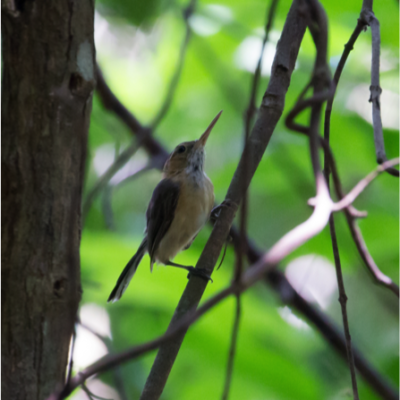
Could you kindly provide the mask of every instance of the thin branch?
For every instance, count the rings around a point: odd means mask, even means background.
[[[112,207],[112,196],[114,192],[129,182],[131,182],[141,176],[142,174],[155,168],[151,161],[140,168],[116,184],[114,185],[107,184],[104,189],[103,194],[102,204],[102,208],[105,224],[107,229],[114,230],[114,219]]]
[[[106,228],[109,230],[115,230],[114,216],[112,206],[112,202],[113,186],[109,184],[105,186],[102,198],[102,211]]]
[[[150,125],[151,129],[154,131],[155,129],[166,115],[172,103],[172,101],[178,85],[183,68],[184,63],[189,42],[191,35],[191,31],[189,23],[189,19],[195,10],[196,0],[191,0],[188,5],[183,11],[183,15],[185,24],[185,35],[184,40],[181,46],[177,65],[169,86],[167,92],[165,99],[158,113]]]
[[[384,141],[381,114],[380,96],[382,92],[380,85],[380,73],[379,69],[380,59],[380,47],[381,43],[380,36],[380,25],[378,20],[375,16],[372,9],[372,0],[370,1],[364,1],[361,13],[361,17],[365,23],[369,25],[371,29],[372,41],[371,77],[370,96],[369,102],[372,102],[372,114],[375,148],[377,161],[379,165],[387,160]],[[400,176],[399,170],[390,167],[387,172],[392,175],[398,177]]]
[[[329,220],[330,233],[334,258],[337,279],[339,292],[339,302],[341,306],[342,318],[346,343],[346,351],[352,385],[354,400],[358,400],[359,398],[358,390],[355,367],[354,353],[352,344],[346,306],[347,300],[342,273],[340,257],[333,215],[332,213]],[[325,130],[324,135],[326,147],[324,149],[324,170],[326,182],[329,190],[330,174],[330,165],[334,165],[332,169],[336,172],[336,168],[333,156],[330,151],[329,142],[329,125],[327,130]],[[349,208],[347,207],[344,211],[349,213]],[[340,182],[336,175],[335,179]],[[325,129],[327,126],[325,122]]]
[[[366,24],[360,17],[357,22],[357,25],[349,40],[345,45],[345,49],[343,52],[335,72],[333,79],[334,88],[331,96],[328,100],[325,112],[324,127],[324,135],[329,137],[330,133],[330,122],[334,97],[336,93],[337,86],[339,82],[344,66],[351,51],[354,47],[354,45],[360,34],[364,29]],[[329,165],[325,167],[325,168],[329,168]]]
[[[267,43],[270,31],[272,27],[278,2],[278,0],[272,0],[266,16],[265,32],[263,40],[260,54],[255,72],[252,80],[250,97],[248,106],[244,116],[244,137],[243,164],[245,169],[243,177],[247,176],[247,161],[249,156],[248,149],[246,146],[247,141],[250,135],[250,131],[252,122],[256,109],[255,103],[261,74],[263,57],[266,43]],[[246,246],[247,242],[246,238],[248,209],[248,193],[246,189],[246,183],[243,178],[242,185],[242,203],[240,211],[240,225],[241,245],[237,254],[234,280],[239,281],[240,280],[243,268],[243,257],[247,252]]]
[[[314,87],[314,96],[327,94],[322,92],[327,85],[328,72],[327,57],[327,18],[324,10],[317,0],[309,0],[313,12],[311,14],[315,24],[310,23],[309,26],[316,48],[317,52],[313,77],[311,81]],[[346,306],[347,297],[346,297],[340,262],[339,249],[338,251],[333,215],[329,214],[329,222],[339,291],[339,301],[341,305],[343,324],[345,335],[348,361],[352,383],[353,393],[354,400],[359,400],[354,361],[352,350]],[[309,137],[311,158],[315,177],[319,172],[319,163],[318,148],[321,142],[319,132],[320,119],[322,108],[322,102],[315,102],[310,103],[311,108],[311,117],[309,129],[296,124],[294,128],[303,133],[307,133]],[[306,103],[302,98],[295,106],[296,111],[292,112],[291,119],[287,118],[286,121],[290,123]],[[325,176],[329,200],[329,176],[326,167],[329,161],[325,158]],[[330,83],[332,96],[333,98],[334,88]],[[301,97],[306,93],[308,85],[303,91]],[[330,211],[332,212],[333,204]]]
[[[360,212],[356,213],[352,207],[348,207],[344,209],[347,222],[353,239],[361,257],[369,271],[377,283],[389,289],[399,297],[399,286],[392,281],[389,277],[382,273],[370,254],[368,250],[360,229],[357,223],[357,219],[360,215]],[[336,194],[339,200],[343,199],[345,195],[342,188],[339,176],[333,156],[328,145],[324,146],[325,153],[329,158],[329,165],[331,170]]]
[[[329,221],[330,232],[335,265],[336,274],[337,278],[339,293],[339,302],[341,306],[342,317],[343,325],[346,341],[346,347],[348,362],[350,373],[353,391],[353,396],[354,400],[359,400],[358,388],[357,383],[353,351],[352,347],[351,338],[346,305],[348,299],[345,290],[338,245],[337,240],[336,232],[334,222],[334,216],[335,215],[331,214]],[[329,179],[328,175],[326,178]]]
[[[136,117],[124,106],[110,89],[105,80],[98,64],[96,64],[97,84],[96,90],[105,108],[111,111],[118,116],[125,125],[129,128],[130,132],[140,140],[141,145],[149,154],[152,158],[152,162],[161,170],[169,154],[151,135],[151,130],[140,123]]]
[[[240,294],[236,294],[236,309],[234,322],[232,330],[232,333],[228,359],[226,375],[222,400],[228,400],[230,387],[231,386],[233,367],[236,350],[238,333],[239,325],[241,314],[241,301]]]
[[[347,207],[354,202],[354,201],[371,182],[379,175],[383,172],[386,171],[394,166],[399,164],[400,158],[396,158],[391,160],[384,162],[380,165],[366,177],[360,181],[358,183],[349,193],[338,202],[334,205],[334,211],[338,211],[343,209]]]
[[[115,185],[113,189],[118,190],[122,187],[131,182],[135,180],[145,172],[156,168],[156,166],[152,163],[151,159],[147,164],[142,166],[138,170],[126,177]]]
[[[266,20],[265,31],[263,39],[262,44],[260,55],[255,72],[253,76],[251,87],[251,91],[249,103],[245,116],[245,127],[246,137],[248,137],[250,133],[252,119],[253,119],[256,109],[256,100],[258,88],[259,85],[262,67],[262,63],[265,47],[268,40],[275,16],[277,5],[279,0],[272,0],[266,16]]]
[[[106,171],[98,180],[94,185],[87,195],[84,201],[83,206],[82,216],[83,220],[85,220],[94,200],[105,187],[116,173],[124,166],[137,151],[142,143],[139,143],[135,139],[132,144],[123,151],[116,159]]]
[[[98,400],[114,400],[112,399],[108,399],[101,397],[97,395],[96,395],[89,390],[85,384],[82,384],[81,386],[83,391],[84,391],[89,398],[91,400],[97,399]]]
[[[335,191],[340,201],[344,196],[335,162],[329,146],[330,128],[331,113],[335,94],[344,66],[352,49],[358,37],[368,24],[361,16],[357,22],[356,27],[345,47],[335,72],[333,80],[334,84],[334,92],[328,102],[326,107],[324,125],[324,135],[326,142],[322,142],[325,153],[325,159],[329,157],[329,163],[324,165],[325,173],[329,175],[331,168]],[[362,215],[356,213],[354,208],[348,208],[344,209],[347,222],[353,239],[360,255],[365,264],[377,283],[382,285],[388,288],[392,291],[399,297],[399,287],[389,277],[382,273],[374,261],[367,248],[360,229],[357,224],[356,218]],[[362,10],[365,11],[372,10],[372,0],[364,0]]]
[[[76,331],[75,324],[74,326],[71,339],[70,352],[70,358],[68,366],[68,371],[66,381],[66,385],[69,385],[71,380],[73,368],[73,358],[75,345],[76,339]]]
[[[113,373],[115,388],[117,391],[121,400],[129,400],[125,389],[124,381],[122,375],[121,370],[118,365],[113,369]],[[106,347],[109,353],[114,353],[114,348],[112,344],[112,340],[107,337],[100,334],[90,327],[84,323],[80,322],[81,327],[88,331],[100,340]],[[80,386],[84,389],[84,383]],[[95,395],[92,396],[96,397]]]

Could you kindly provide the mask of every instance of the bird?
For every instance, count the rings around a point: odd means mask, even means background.
[[[108,302],[115,302],[119,300],[127,288],[139,265],[144,255],[148,253],[150,257],[150,269],[152,272],[154,263],[182,268],[188,271],[188,276],[196,275],[208,280],[212,280],[202,269],[196,269],[192,266],[185,266],[172,261],[178,253],[189,248],[197,235],[209,218],[214,204],[214,186],[204,171],[205,152],[204,148],[212,130],[221,115],[221,110],[198,140],[184,142],[178,145],[170,155],[163,168],[163,177],[154,190],[146,212],[146,227],[144,237],[136,253],[130,260],[120,275],[114,288],[108,298]]]

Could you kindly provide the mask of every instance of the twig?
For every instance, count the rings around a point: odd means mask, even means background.
[[[232,377],[233,367],[236,350],[238,333],[239,325],[241,314],[241,301],[240,294],[236,294],[236,309],[234,322],[232,330],[232,333],[228,359],[226,375],[222,400],[228,400]]]
[[[96,395],[89,390],[85,384],[82,384],[81,386],[83,391],[86,393],[90,400],[96,399],[101,400],[114,400],[112,399],[108,399],[101,397],[97,395]]]
[[[347,303],[347,296],[345,292],[343,276],[341,267],[341,263],[334,222],[334,215],[332,214],[329,219],[329,223],[332,246],[335,264],[336,274],[338,283],[339,295],[339,302],[341,306],[342,318],[344,330],[346,341],[346,346],[348,362],[350,372],[353,391],[353,396],[354,400],[359,400],[354,358],[353,353],[352,345],[346,305]]]
[[[327,19],[324,11],[318,0],[309,0],[313,12],[311,14],[316,25],[310,23],[309,26],[317,51],[315,66],[312,81],[314,88],[314,98],[319,95],[324,95],[323,90],[326,85],[326,76],[328,67],[326,58],[327,56]],[[335,263],[337,277],[340,296],[339,299],[341,306],[343,323],[346,341],[348,361],[352,383],[353,393],[354,400],[359,400],[354,361],[352,351],[348,320],[347,316],[346,303],[347,298],[345,292],[344,284],[341,269],[339,252],[337,244],[333,215],[329,215],[329,223]],[[310,140],[310,151],[315,177],[319,172],[319,167],[318,148],[321,142],[319,132],[320,117],[322,108],[322,102],[310,102],[311,110],[310,128],[308,129],[297,124],[293,127],[297,130],[303,133],[308,133]],[[302,100],[297,103],[292,112],[291,119],[287,118],[286,121],[290,122],[306,104],[306,101]],[[325,158],[325,178],[329,197],[329,177],[327,170],[328,160]],[[306,94],[306,88],[301,94]],[[334,206],[332,204],[331,212]],[[334,90],[331,89],[332,95]],[[325,139],[329,141],[329,137]]]
[[[336,275],[339,291],[339,301],[342,313],[343,328],[346,341],[346,350],[347,360],[349,367],[354,400],[359,400],[353,348],[351,341],[350,329],[348,320],[346,303],[347,299],[344,284],[339,249],[337,241],[334,217],[332,213],[329,220],[329,228],[331,237],[333,254],[335,263]],[[327,145],[327,149],[325,149],[324,164],[325,178],[329,189],[330,163],[331,156],[329,147],[330,131],[330,121],[332,110],[332,106],[338,83],[347,59],[358,37],[366,25],[361,19],[358,19],[356,28],[350,38],[346,45],[337,67],[333,78],[334,92],[328,101],[325,112],[324,131],[324,138]],[[349,213],[348,208],[344,211]]]
[[[272,0],[266,16],[265,32],[262,44],[261,50],[256,69],[253,76],[249,101],[247,109],[244,116],[244,137],[243,164],[245,169],[243,177],[247,176],[247,162],[249,155],[248,147],[245,147],[250,134],[251,125],[256,109],[255,103],[261,74],[263,57],[265,46],[268,40],[269,34],[272,27],[278,0]],[[236,259],[234,280],[239,281],[240,280],[243,268],[243,257],[247,252],[246,246],[247,244],[246,236],[247,226],[248,204],[248,193],[246,189],[246,183],[244,179],[242,181],[242,203],[240,211],[240,228],[241,244]]]
[[[279,0],[271,0],[270,6],[267,12],[266,19],[265,31],[263,39],[262,44],[260,55],[255,72],[253,76],[251,87],[251,91],[249,103],[245,116],[245,126],[246,138],[250,134],[251,124],[253,118],[256,110],[256,98],[261,75],[263,55],[264,55],[265,46],[268,40],[270,32],[272,28],[274,18],[277,6]]]
[[[113,370],[113,374],[115,386],[121,400],[129,400],[126,392],[124,383],[120,368],[117,365]],[[80,322],[80,326],[95,336],[101,341],[103,342],[107,349],[109,353],[113,353],[114,349],[112,343],[110,339],[100,334],[84,323]],[[84,384],[82,384],[81,387],[84,388]],[[95,395],[92,396],[96,397]]]
[[[387,160],[385,149],[382,125],[381,114],[380,94],[381,94],[379,65],[380,61],[380,27],[378,19],[375,16],[372,9],[372,1],[370,2],[364,2],[362,11],[361,12],[361,17],[365,23],[369,25],[371,29],[372,41],[371,79],[370,94],[369,102],[372,102],[372,115],[373,123],[374,139],[377,161],[379,165]],[[391,168],[386,171],[392,175],[398,177],[400,176],[399,170]]]
[[[148,171],[154,168],[154,166],[151,161],[145,165],[141,167],[136,171],[125,178],[116,184],[115,186],[108,184],[105,186],[103,195],[102,208],[105,222],[107,229],[113,230],[114,228],[113,214],[112,205],[112,196],[114,192],[122,186],[136,179],[141,176],[144,172]]]
[[[151,135],[151,130],[142,125],[132,113],[122,104],[111,90],[105,81],[100,68],[96,63],[97,85],[96,90],[105,108],[111,111],[118,116],[121,120],[130,130],[130,132],[140,140],[141,146],[144,147],[151,157],[154,164],[161,169],[163,166],[169,154]]]
[[[65,385],[68,386],[70,383],[72,374],[73,366],[73,358],[75,345],[76,337],[76,331],[75,324],[73,330],[73,331],[71,339],[70,356],[69,364],[68,367],[68,371]]]
[[[396,158],[391,160],[384,162],[380,165],[366,177],[357,183],[357,185],[344,197],[340,201],[336,203],[334,207],[334,211],[338,211],[343,209],[347,207],[354,202],[354,201],[371,182],[379,175],[383,172],[394,166],[399,164],[400,158]]]
[[[115,230],[114,215],[113,216],[112,202],[113,186],[109,184],[107,184],[104,189],[102,200],[102,210],[105,224],[107,229],[110,230]]]
[[[184,40],[181,46],[177,65],[169,86],[167,92],[165,99],[159,111],[150,125],[151,129],[154,130],[165,116],[167,113],[172,103],[173,98],[179,82],[180,77],[182,72],[186,54],[189,42],[191,35],[191,31],[189,23],[189,17],[193,14],[196,4],[196,0],[191,0],[188,5],[183,12],[184,19],[185,25],[185,35]]]
[[[354,47],[354,45],[358,37],[365,27],[367,25],[360,17],[357,21],[357,25],[349,40],[345,45],[345,49],[343,52],[335,72],[333,79],[334,88],[333,92],[331,96],[328,100],[325,112],[324,127],[324,135],[329,137],[330,131],[330,122],[334,97],[336,93],[337,86],[339,82],[344,66],[351,51]],[[328,166],[324,168],[329,168],[329,164]]]
[[[358,37],[368,24],[364,19],[360,17],[357,22],[356,27],[347,44],[346,44],[333,78],[334,86],[334,92],[328,102],[326,107],[324,125],[324,136],[326,141],[326,146],[324,146],[325,158],[329,157],[330,161],[327,165],[325,162],[325,172],[328,176],[332,167],[332,175],[334,183],[335,191],[340,201],[344,196],[340,181],[333,157],[331,153],[329,145],[330,129],[330,121],[335,92],[341,76],[344,66],[351,51]],[[345,208],[345,213],[346,219],[353,239],[360,255],[365,264],[378,284],[380,284],[388,288],[392,291],[399,297],[399,287],[391,279],[381,272],[368,251],[360,229],[357,224],[356,217],[361,215],[356,215],[353,208]],[[372,9],[372,0],[366,0],[363,5],[363,10]]]
[[[392,281],[389,277],[382,273],[370,254],[368,250],[357,222],[357,218],[360,217],[360,212],[356,213],[354,208],[348,207],[344,209],[346,218],[353,240],[355,243],[361,257],[369,271],[377,283],[389,289],[399,297],[399,286]],[[334,159],[330,151],[329,145],[325,146],[324,145],[325,155],[329,157],[329,164],[332,174],[336,194],[339,200],[343,199],[345,195],[342,188],[339,176]]]
[[[98,180],[93,187],[89,192],[83,204],[82,217],[84,221],[86,217],[94,200],[109,182],[114,175],[123,167],[136,152],[139,148],[141,144],[134,140],[133,143],[120,154],[113,163],[106,171]]]

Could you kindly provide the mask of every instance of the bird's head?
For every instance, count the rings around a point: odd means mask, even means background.
[[[221,115],[222,111],[220,111],[199,139],[194,141],[180,143],[171,154],[164,166],[164,172],[167,177],[171,177],[184,171],[190,174],[191,173],[202,172],[203,168],[205,155],[204,148],[212,129]]]

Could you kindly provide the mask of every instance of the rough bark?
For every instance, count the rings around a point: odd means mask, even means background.
[[[4,399],[44,399],[56,388],[64,384],[70,339],[81,292],[79,258],[81,198],[88,128],[95,80],[94,63],[95,55],[93,35],[94,13],[94,0],[24,1],[3,0],[2,5],[2,55],[3,65],[2,88],[2,328],[2,394]]]

